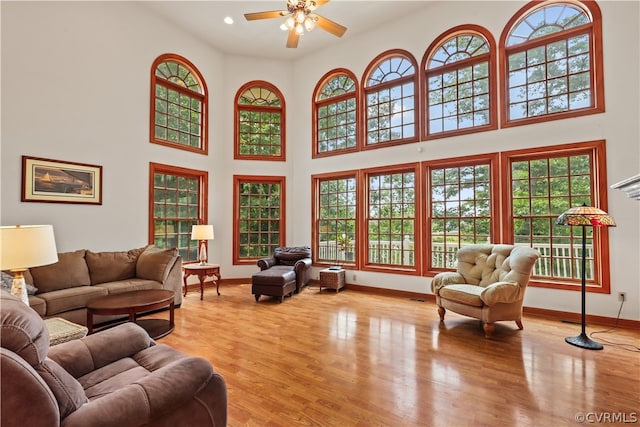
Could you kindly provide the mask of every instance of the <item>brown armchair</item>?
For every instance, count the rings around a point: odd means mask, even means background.
[[[444,321],[446,309],[481,320],[487,339],[494,331],[494,321],[514,320],[519,329],[523,329],[522,320],[522,308],[525,291],[535,263],[540,256],[539,252],[529,247],[500,244],[482,244],[462,247],[457,253],[457,272],[445,272],[437,274],[431,282],[431,287],[436,299],[436,303],[441,321]]]
[[[310,247],[304,246],[298,246],[294,247],[277,247],[274,251],[272,257],[258,260],[257,264],[261,271],[272,269],[283,272],[291,271],[295,271],[295,293],[298,293],[302,288],[308,284],[311,277],[311,266],[312,264]]]
[[[0,412],[0,424],[4,427],[39,427],[72,426],[115,427],[195,425],[225,427],[227,420],[227,395],[225,381],[205,359],[188,356],[166,345],[155,343],[142,328],[133,323],[126,323],[86,337],[49,347],[49,333],[41,317],[32,309],[8,293],[0,291],[1,345],[0,373],[2,393]]]

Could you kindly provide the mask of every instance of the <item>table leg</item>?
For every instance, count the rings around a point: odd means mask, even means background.
[[[88,334],[94,333],[93,332],[93,312],[89,309],[87,309],[87,322]]]
[[[200,287],[201,297],[200,295],[200,300],[203,300],[204,283],[206,276],[206,275],[199,275]]]
[[[217,279],[216,282],[216,287],[217,295],[220,296],[219,287],[220,282],[221,278],[221,276],[218,272],[217,274],[214,274]]]
[[[175,326],[175,320],[174,316],[175,302],[173,299],[172,302],[170,304],[170,318],[169,323],[170,321],[170,327],[173,329]]]
[[[185,273],[183,277],[184,288],[183,295],[184,296],[186,297],[187,293],[187,276],[188,278],[189,274]]]

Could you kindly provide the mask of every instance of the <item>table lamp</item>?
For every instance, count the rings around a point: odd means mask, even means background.
[[[13,276],[11,294],[21,299],[25,304],[29,305],[24,274],[27,268],[51,264],[58,261],[57,252],[52,225],[18,225],[14,226],[0,226],[0,270],[10,270]]]
[[[582,279],[582,288],[581,335],[573,337],[568,337],[564,340],[572,345],[587,349],[596,350],[600,350],[604,348],[601,344],[590,339],[585,332],[585,320],[586,316],[585,312],[586,294],[586,227],[589,226],[599,227],[604,226],[616,226],[615,222],[611,216],[606,212],[600,209],[583,204],[582,206],[571,208],[560,215],[555,222],[558,225],[582,226],[582,263],[581,267]]]
[[[212,225],[193,225],[191,238],[194,240],[200,240],[199,257],[200,265],[207,265],[207,257],[206,240],[214,240],[214,231]]]

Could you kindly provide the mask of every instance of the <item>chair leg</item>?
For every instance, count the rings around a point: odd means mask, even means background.
[[[439,306],[438,308],[438,312],[440,319],[441,322],[444,321],[445,314],[446,310],[442,307]]]
[[[483,327],[485,334],[485,338],[490,338],[494,331],[494,327],[493,323],[485,323],[484,322]]]
[[[523,330],[523,325],[521,320],[517,320],[515,321],[517,325],[520,330]]]

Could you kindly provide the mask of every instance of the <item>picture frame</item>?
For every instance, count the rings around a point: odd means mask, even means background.
[[[79,204],[89,204],[102,205],[102,166],[66,161],[26,156],[22,156],[22,202],[74,203]]]

